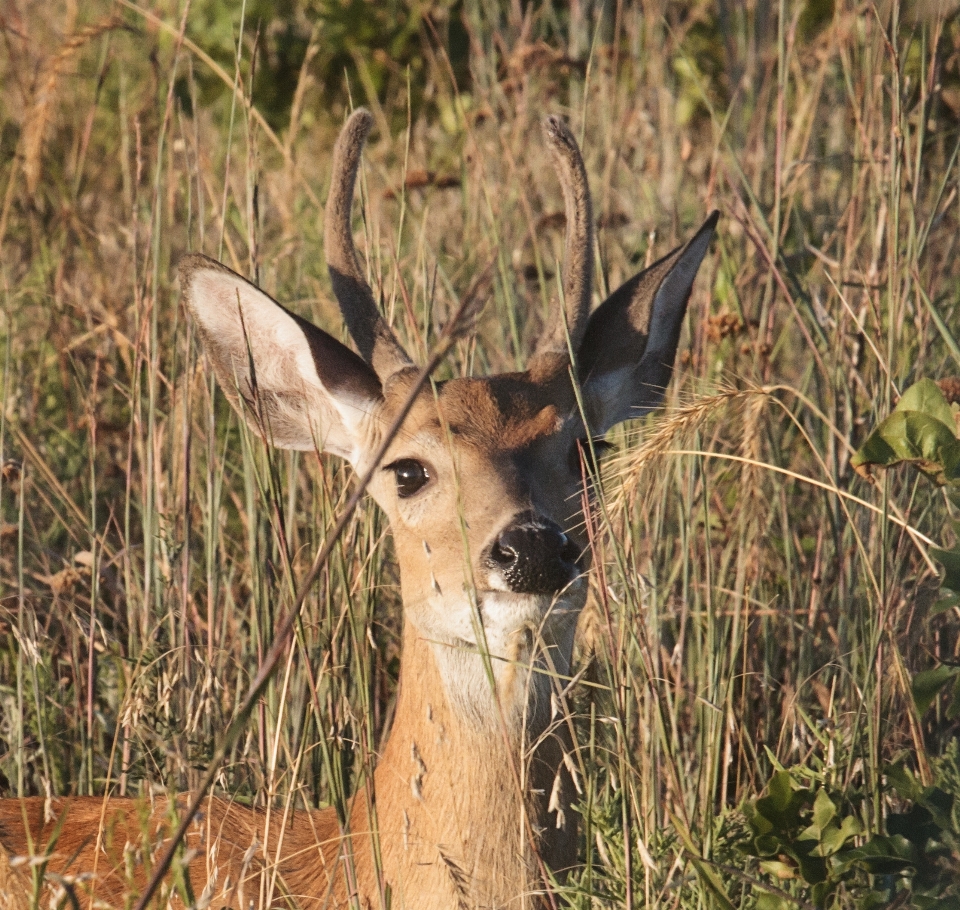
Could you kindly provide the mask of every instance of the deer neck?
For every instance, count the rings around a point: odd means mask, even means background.
[[[499,655],[483,656],[478,649],[425,640],[410,622],[405,623],[401,679],[392,729],[374,775],[373,793],[383,866],[388,881],[407,895],[448,892],[452,905],[501,906],[535,890],[541,877],[541,863],[558,872],[575,862],[575,821],[569,808],[574,792],[563,760],[571,742],[564,717],[551,718],[550,695],[556,677],[542,672],[546,661],[569,664],[570,653],[554,643],[546,656],[526,645],[517,646],[516,661],[508,663]],[[367,798],[357,802],[350,825],[354,832],[370,829],[371,815]],[[572,632],[552,630],[554,638],[572,638]]]

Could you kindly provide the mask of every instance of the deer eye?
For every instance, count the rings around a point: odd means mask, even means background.
[[[610,451],[616,447],[602,438],[595,438],[591,440],[580,438],[572,445],[569,455],[569,467],[572,473],[579,477],[581,473],[581,463],[591,464],[594,455],[598,462]]]
[[[398,497],[407,498],[414,495],[425,486],[431,478],[425,466],[420,462],[414,459],[401,459],[386,466],[387,470],[393,471],[396,478]]]

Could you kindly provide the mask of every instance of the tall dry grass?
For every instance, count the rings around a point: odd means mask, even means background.
[[[178,256],[195,249],[217,257],[325,328],[343,334],[323,265],[320,225],[334,137],[350,103],[368,104],[378,123],[362,172],[364,249],[371,278],[407,348],[423,357],[478,272],[493,260],[492,289],[475,337],[457,344],[440,375],[516,369],[543,325],[562,253],[562,206],[537,125],[545,112],[563,112],[581,138],[599,215],[597,283],[603,294],[680,241],[715,206],[724,217],[694,293],[666,415],[618,433],[598,515],[603,548],[582,633],[578,713],[584,872],[559,891],[574,906],[753,906],[758,867],[736,852],[745,824],[736,807],[759,794],[778,766],[804,766],[812,777],[858,798],[866,831],[884,828],[884,764],[903,755],[922,780],[957,726],[940,704],[921,716],[909,691],[913,673],[958,658],[957,609],[932,616],[936,585],[928,545],[941,539],[948,505],[907,472],[868,485],[850,469],[850,455],[913,379],[960,371],[957,160],[960,89],[960,21],[948,10],[865,4],[553,4],[435,3],[403,46],[408,66],[344,41],[334,5],[298,3],[272,20],[260,7],[18,0],[0,11],[0,321],[4,407],[0,419],[0,788],[4,794],[138,793],[195,786],[272,640],[274,627],[349,493],[350,475],[335,459],[269,453],[240,426],[205,371],[173,280]],[[389,728],[401,621],[396,569],[384,519],[368,504],[356,513],[305,604],[290,653],[220,770],[218,786],[241,801],[343,806]],[[256,67],[268,67],[284,28],[298,29],[304,43],[285,102],[261,112]],[[211,21],[239,38],[231,64],[213,54]],[[331,88],[328,67],[344,53],[349,64]]]

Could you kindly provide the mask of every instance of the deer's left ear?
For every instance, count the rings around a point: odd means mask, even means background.
[[[195,319],[206,352],[224,393],[256,433],[277,447],[331,452],[357,464],[370,442],[382,400],[381,384],[375,372],[356,354],[323,331],[290,312],[245,279],[215,261],[199,255],[189,255],[180,262],[180,277],[184,298]]]
[[[591,433],[602,434],[618,423],[640,416],[661,405],[671,376],[682,323],[693,283],[714,232],[720,213],[714,212],[691,240],[622,285],[591,315],[578,354],[578,369]]]

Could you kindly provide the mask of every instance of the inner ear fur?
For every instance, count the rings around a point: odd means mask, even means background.
[[[584,391],[592,432],[601,434],[617,423],[640,416],[661,404],[671,375],[682,324],[693,283],[713,235],[719,215],[714,211],[691,240],[627,281],[604,301],[590,317],[578,354],[578,376]]]
[[[203,255],[189,255],[179,263],[183,296],[194,318],[205,350],[224,393],[256,433],[277,447],[331,452],[356,461],[367,422],[373,418],[382,399],[381,384],[373,370],[358,355],[325,332],[285,308],[240,275]]]

